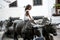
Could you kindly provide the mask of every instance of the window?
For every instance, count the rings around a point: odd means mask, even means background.
[[[12,2],[10,5],[9,3],[9,7],[17,7],[17,1]]]
[[[17,0],[3,0],[7,3],[9,3],[9,7],[17,7]]]
[[[42,5],[42,0],[33,0],[33,5]]]
[[[57,3],[60,4],[60,0],[57,0]]]

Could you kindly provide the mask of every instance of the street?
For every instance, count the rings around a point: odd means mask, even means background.
[[[54,36],[54,40],[60,40],[60,29],[57,29],[57,31],[58,35],[56,36]],[[1,40],[2,37],[4,32],[2,30],[0,33],[0,40]],[[4,39],[7,40],[12,40],[14,39],[6,38]],[[19,38],[18,40],[23,40],[23,38]]]

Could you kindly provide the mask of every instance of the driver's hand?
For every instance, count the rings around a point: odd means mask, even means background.
[[[35,20],[31,20],[32,23],[37,24],[33,21]]]

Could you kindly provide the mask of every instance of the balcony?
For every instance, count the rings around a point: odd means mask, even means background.
[[[60,16],[60,4],[55,4],[53,8],[55,8],[55,12],[57,12],[51,15],[53,16]]]

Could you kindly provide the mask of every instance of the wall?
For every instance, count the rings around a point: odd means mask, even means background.
[[[43,5],[40,5],[40,6],[33,6],[33,0],[17,0],[17,3],[18,3],[18,7],[15,7],[15,8],[10,8],[8,7],[9,3],[4,2],[3,0],[0,0],[1,3],[0,4],[3,4],[4,8],[0,9],[0,20],[5,20],[5,19],[8,19],[11,15],[12,17],[20,17],[22,19],[24,18],[24,13],[26,12],[24,11],[24,6],[26,6],[28,4],[32,5],[32,10],[31,10],[30,15],[32,15],[32,16],[45,16],[53,19],[53,23],[56,17],[55,18],[52,16],[52,12],[53,12],[53,7],[55,3],[55,0],[52,1],[52,0],[48,0],[48,1],[47,0],[43,0]],[[60,17],[57,17],[57,18],[60,18]],[[60,22],[59,20],[58,22]],[[60,20],[60,19],[59,19]]]

